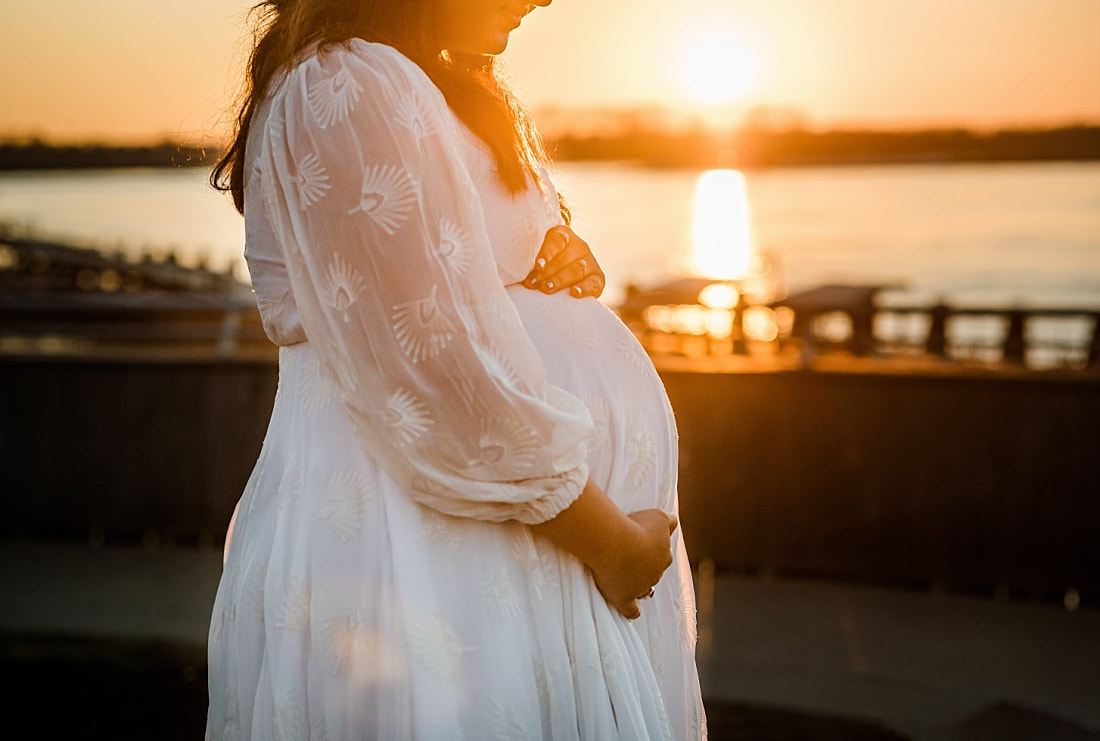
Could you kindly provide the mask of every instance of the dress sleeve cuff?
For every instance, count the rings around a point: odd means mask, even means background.
[[[586,462],[560,476],[560,485],[546,495],[527,502],[515,515],[516,520],[528,525],[536,525],[554,518],[570,506],[578,499],[584,488],[589,477],[589,469]]]

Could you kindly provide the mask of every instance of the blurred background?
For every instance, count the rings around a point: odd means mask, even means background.
[[[715,738],[1100,738],[1100,482],[1100,0],[779,0],[559,1],[525,19],[502,60],[508,79],[530,108],[557,162],[556,182],[609,278],[603,299],[632,327],[664,377],[681,432],[680,494],[683,528],[698,574],[701,670]],[[191,738],[201,733],[205,714],[205,635],[228,517],[259,450],[276,382],[275,353],[263,336],[243,267],[243,226],[229,199],[207,187],[208,171],[227,137],[249,43],[246,0],[0,2],[0,446],[5,496],[0,497],[0,657],[23,702],[41,704],[63,684],[81,710],[52,721],[61,729],[114,738]]]

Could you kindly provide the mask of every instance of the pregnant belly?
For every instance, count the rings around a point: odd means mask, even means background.
[[[595,299],[575,299],[563,294],[547,295],[513,286],[508,292],[528,333],[546,368],[549,382],[580,398],[588,407],[594,420],[594,431],[589,441],[589,463],[592,477],[625,512],[654,507],[672,510],[675,493],[677,446],[674,419],[662,384],[643,348],[619,319]]]

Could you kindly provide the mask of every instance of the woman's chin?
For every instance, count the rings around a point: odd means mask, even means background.
[[[495,56],[504,52],[508,46],[510,34],[510,30],[496,30],[487,34],[473,43],[457,44],[446,47],[450,52],[488,56]]]
[[[487,56],[495,56],[503,53],[506,49],[509,42],[509,38],[508,34],[501,34],[485,44],[483,48],[478,53]]]

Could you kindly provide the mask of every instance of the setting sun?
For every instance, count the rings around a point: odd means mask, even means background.
[[[727,32],[705,32],[693,36],[685,43],[681,59],[681,83],[690,97],[702,103],[720,104],[733,102],[752,91],[757,82],[758,71],[758,61],[753,49],[737,36]]]

